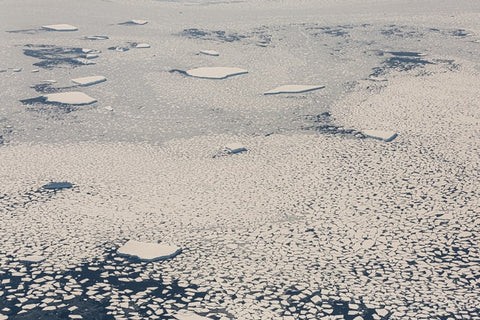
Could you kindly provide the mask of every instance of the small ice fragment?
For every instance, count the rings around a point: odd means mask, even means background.
[[[88,36],[84,39],[91,40],[106,40],[110,38],[108,36],[100,35],[96,35],[94,36]]]
[[[38,73],[39,71],[39,69],[34,69],[30,72],[34,73]]]
[[[150,45],[146,43],[139,43],[134,47],[139,48],[150,48]]]
[[[174,317],[178,320],[208,320],[210,319],[205,317],[201,316],[200,316],[192,312],[186,311],[179,311]]]
[[[52,25],[42,26],[44,29],[52,31],[77,31],[78,29],[77,27],[67,24],[55,24],[57,25]]]
[[[268,91],[263,94],[265,95],[282,94],[301,93],[321,89],[325,87],[321,85],[317,86],[311,85],[284,85]]]
[[[103,76],[91,76],[89,77],[84,77],[80,78],[72,79],[72,82],[82,86],[88,86],[100,83],[106,81],[106,78]]]
[[[240,68],[230,67],[202,67],[200,68],[192,69],[186,71],[186,74],[194,77],[212,79],[224,79],[231,76],[239,75],[248,73],[248,71]]]
[[[246,151],[248,150],[241,144],[239,143],[230,143],[225,146],[225,149],[228,153],[233,154]]]
[[[89,59],[82,58],[81,58],[74,59],[75,62],[82,65],[93,65],[96,63],[94,62],[89,60]]]
[[[21,260],[21,261],[29,263],[39,263],[45,260],[46,259],[42,256],[36,255],[29,255],[31,256],[27,256],[22,259]]]
[[[214,56],[219,56],[219,53],[217,51],[213,50],[201,50],[200,53],[205,55]]]
[[[148,21],[144,20],[132,19],[132,20],[121,23],[119,24],[124,25],[144,25],[148,23]]]
[[[88,53],[90,54],[86,54],[85,58],[88,59],[94,59],[99,57],[98,54],[92,53]]]
[[[398,134],[393,131],[372,130],[364,130],[363,133],[366,137],[386,141],[384,142],[389,142],[396,138]]]
[[[140,242],[133,240],[129,240],[128,242],[117,250],[117,253],[121,255],[136,257],[143,261],[151,261],[162,260],[172,258],[180,253],[183,250],[179,247],[164,244]]]
[[[43,98],[45,98],[47,103],[58,103],[72,105],[86,105],[91,104],[97,101],[97,100],[81,92],[63,92],[61,93],[55,93],[44,95]]]
[[[86,48],[82,48],[82,53],[89,53],[93,51],[93,49]]]
[[[13,69],[13,72],[21,72],[22,70],[22,68],[17,68]]]
[[[114,110],[112,106],[105,106],[104,108],[108,111],[113,111]]]

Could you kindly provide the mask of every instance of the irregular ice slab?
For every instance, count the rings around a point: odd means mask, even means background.
[[[52,25],[42,26],[42,28],[53,31],[77,31],[78,29],[77,27],[67,24],[55,24],[57,25]]]
[[[154,243],[138,242],[140,241],[129,240],[128,242],[117,250],[117,254],[136,257],[143,261],[151,261],[162,260],[172,258],[177,255],[181,252],[181,248],[174,246],[167,245],[163,244]]]
[[[67,188],[71,188],[73,186],[71,183],[67,182],[50,182],[50,183],[43,186],[44,189],[50,189],[55,190]]]
[[[240,68],[230,67],[202,67],[200,68],[192,69],[186,71],[186,74],[194,77],[212,79],[223,79],[232,76],[244,74],[248,73],[248,71]]]
[[[46,100],[47,103],[58,103],[72,105],[87,105],[96,102],[97,100],[81,92],[65,92],[61,93],[56,93],[48,94],[43,96]]]
[[[219,56],[219,53],[217,51],[213,50],[201,50],[200,53],[206,55],[215,56]]]
[[[181,311],[176,314],[176,315],[173,316],[178,320],[208,320],[211,318],[205,318],[207,317],[200,316],[192,312],[183,311]]]
[[[78,58],[76,59],[72,59],[77,63],[83,65],[93,65],[97,63],[94,62],[89,60],[89,59],[82,58]]]
[[[139,43],[134,47],[139,48],[150,48],[150,45],[146,43]]]
[[[31,263],[38,263],[43,261],[46,259],[43,256],[33,255],[29,256],[27,256],[22,259],[21,260],[21,261]]]
[[[148,23],[148,21],[144,20],[138,20],[134,19],[129,21],[127,21],[119,24],[126,25],[133,25],[131,24],[138,25],[144,25]]]
[[[389,142],[396,138],[398,134],[393,131],[372,130],[366,130],[362,133],[367,137],[372,138]]]
[[[80,78],[72,79],[72,83],[73,82],[82,86],[87,86],[97,84],[106,81],[106,78],[103,76],[92,76],[88,77],[84,77]]]
[[[325,87],[325,86],[302,85],[301,85],[284,85],[268,91],[264,93],[264,95],[283,94],[300,93],[321,89]]]
[[[233,154],[246,151],[248,150],[241,144],[239,143],[231,143],[225,146],[225,150],[229,153]]]
[[[110,38],[108,36],[100,35],[96,35],[94,36],[88,36],[84,39],[93,40],[106,40]]]

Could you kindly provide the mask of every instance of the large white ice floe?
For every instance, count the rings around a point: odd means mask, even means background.
[[[29,255],[31,256],[27,256],[21,259],[21,261],[29,263],[39,263],[45,260],[46,259],[42,256],[36,255]]]
[[[144,48],[150,48],[150,44],[146,43],[139,43],[135,45],[135,48],[141,48],[139,49]]]
[[[321,89],[325,87],[326,86],[320,85],[284,85],[273,89],[263,93],[266,95],[281,94],[302,93],[315,90]]]
[[[63,92],[61,93],[57,93],[47,94],[42,97],[46,99],[45,102],[50,103],[56,103],[72,105],[85,105],[93,103],[97,101],[97,100],[93,98],[82,92]]]
[[[143,261],[150,261],[163,260],[167,259],[172,258],[180,253],[182,249],[180,247],[163,244],[142,242],[133,240],[129,240],[128,242],[117,250],[118,254],[122,255],[135,257]]]
[[[106,81],[106,77],[102,76],[90,76],[88,77],[84,77],[80,78],[72,79],[72,82],[82,86],[88,86],[100,83]]]
[[[219,53],[217,51],[213,50],[201,50],[200,53],[205,55],[214,56],[219,56]]]
[[[212,79],[223,79],[232,76],[244,74],[248,73],[248,71],[240,68],[232,67],[202,67],[200,68],[192,69],[186,71],[186,74],[193,77]]]
[[[54,31],[77,31],[78,29],[78,28],[72,25],[66,24],[57,24],[55,25],[50,25],[42,26],[42,28],[47,30]]]
[[[225,151],[226,149],[227,153],[233,154],[243,152],[248,150],[241,144],[239,143],[230,143],[225,146]]]
[[[196,314],[192,312],[186,311],[181,311],[174,315],[174,317],[178,320],[208,320],[211,318],[204,317]]]
[[[393,131],[373,130],[364,130],[363,133],[366,137],[381,140],[388,142],[389,142],[396,138],[397,137],[397,133]]]

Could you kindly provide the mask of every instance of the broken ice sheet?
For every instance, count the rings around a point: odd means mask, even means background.
[[[73,82],[81,86],[88,86],[100,83],[106,81],[106,77],[102,76],[90,76],[88,77],[84,77],[72,79],[72,83]]]
[[[303,93],[324,88],[326,86],[318,85],[283,85],[268,91],[264,93],[264,95],[283,94]]]
[[[234,76],[248,73],[248,71],[240,68],[232,67],[203,67],[185,71],[187,75],[194,77],[210,79],[224,79],[231,76]]]
[[[42,28],[51,31],[77,31],[78,29],[78,28],[72,25],[66,24],[57,24],[53,25],[50,25],[42,26]]]
[[[163,244],[142,242],[133,240],[129,240],[128,242],[117,250],[117,253],[121,255],[130,256],[137,258],[143,261],[150,261],[163,260],[171,258],[179,254],[182,250],[180,247]]]

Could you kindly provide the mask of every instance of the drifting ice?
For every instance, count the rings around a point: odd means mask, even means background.
[[[181,252],[181,248],[174,246],[167,245],[163,244],[152,243],[148,243],[131,240],[117,250],[117,254],[135,257],[143,261],[151,261],[162,260],[172,258],[177,255]]]
[[[47,103],[58,103],[72,105],[87,105],[96,102],[97,100],[81,92],[65,92],[61,93],[55,93],[49,94],[42,96],[45,98]]]
[[[42,26],[42,28],[47,30],[54,31],[77,31],[78,29],[77,27],[67,24],[55,24],[57,25],[52,25]]]
[[[200,53],[206,55],[215,56],[219,56],[219,53],[217,51],[211,50],[201,50]]]
[[[228,67],[204,67],[200,68],[193,69],[185,71],[187,74],[193,77],[212,79],[223,79],[232,76],[248,73],[248,71],[240,68]]]
[[[89,77],[84,77],[80,78],[72,79],[72,82],[82,86],[87,86],[97,84],[106,81],[106,78],[103,76],[91,76]]]

